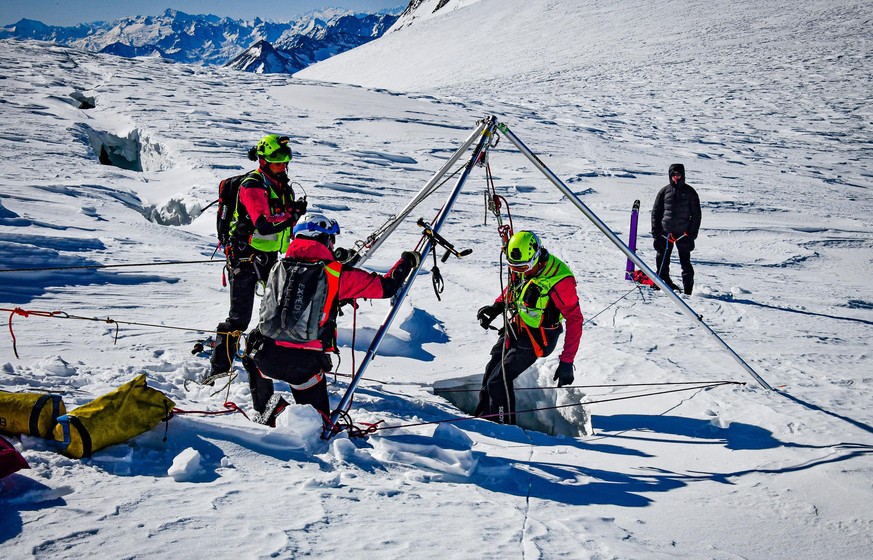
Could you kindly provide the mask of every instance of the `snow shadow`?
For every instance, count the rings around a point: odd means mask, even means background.
[[[486,475],[473,482],[491,490],[575,505],[615,505],[625,507],[646,507],[656,500],[644,494],[672,491],[696,482],[716,482],[734,485],[737,477],[758,474],[780,474],[808,470],[826,464],[841,462],[873,454],[873,445],[842,443],[834,445],[810,446],[778,441],[769,431],[740,422],[721,429],[707,421],[688,418],[635,415],[617,415],[604,417],[594,416],[595,426],[602,430],[646,430],[648,437],[640,438],[625,434],[606,435],[606,440],[625,439],[641,439],[659,441],[651,436],[655,432],[697,439],[688,445],[701,445],[700,439],[711,440],[712,445],[724,445],[727,449],[753,451],[779,447],[793,447],[831,449],[837,448],[848,453],[831,454],[816,461],[803,460],[795,465],[787,464],[774,469],[751,469],[743,471],[678,473],[659,468],[642,471],[636,469],[631,473],[600,469],[573,464],[531,461],[515,461],[485,456],[479,457],[478,474]],[[518,444],[541,445],[571,445],[591,452],[608,453],[623,453],[620,446],[603,447],[601,440],[591,442],[550,437],[530,431],[526,437],[514,438]],[[678,445],[686,443],[673,437],[665,437],[661,441]]]
[[[460,432],[474,432],[513,446],[547,447],[551,446],[572,447],[592,453],[646,457],[650,456],[634,448],[622,446],[620,442],[633,440],[660,441],[677,445],[718,445],[730,450],[751,452],[781,447],[839,449],[848,453],[830,455],[818,461],[806,461],[769,470],[757,469],[734,472],[673,472],[662,469],[636,469],[626,472],[589,467],[584,465],[496,457],[470,448],[474,466],[464,473],[438,472],[431,479],[473,484],[492,491],[574,505],[615,505],[625,507],[647,507],[656,500],[650,494],[675,490],[696,482],[734,483],[736,477],[759,473],[778,474],[805,470],[829,463],[834,463],[873,454],[873,446],[853,443],[813,446],[780,441],[767,430],[753,425],[735,422],[723,427],[706,420],[673,416],[629,414],[594,417],[594,425],[602,437],[588,440],[549,435],[475,418],[460,418],[437,403],[414,401],[400,395],[387,394],[378,389],[362,387],[357,392],[368,395],[357,406],[373,413],[388,409],[399,414],[429,419],[434,422],[447,422]],[[386,431],[379,434],[392,449],[384,456],[430,470],[429,460],[415,458],[403,450],[426,450],[432,448],[436,437]],[[347,457],[370,472],[382,468],[378,456],[370,457],[366,452]],[[360,450],[380,446],[363,443]],[[627,432],[643,432],[639,436]]]
[[[429,363],[435,359],[434,355],[424,350],[423,345],[433,343],[446,344],[451,340],[445,331],[444,323],[429,313],[418,308],[414,308],[412,312],[400,325],[400,329],[408,333],[408,338],[398,336],[386,333],[379,347],[378,355],[405,357]],[[358,327],[355,341],[355,350],[364,352],[368,349],[376,333],[376,328]],[[338,344],[345,347],[351,347],[352,341],[352,328],[339,328],[338,333]]]
[[[0,545],[20,535],[23,529],[23,522],[20,514],[24,511],[38,511],[67,505],[62,496],[69,493],[64,487],[55,489],[49,487],[23,474],[15,473],[0,480],[0,507],[2,511],[0,526]]]
[[[252,430],[248,420],[241,420],[245,425],[236,425],[237,419],[225,417],[217,421],[215,417],[176,416],[170,420],[168,426],[162,423],[152,430],[124,443],[108,447],[99,451],[86,461],[107,472],[120,476],[132,476],[167,477],[175,459],[184,451],[190,449],[197,453],[198,467],[185,476],[185,482],[208,483],[220,478],[222,469],[234,468],[216,441],[226,442],[261,456],[270,457],[278,461],[321,462],[306,450],[306,443],[301,441],[294,433],[265,427],[260,431]]]
[[[715,299],[727,302],[753,306],[780,311],[797,314],[851,322],[867,325],[873,325],[873,321],[863,319],[818,313],[806,310],[801,310],[783,307],[775,306],[746,299],[738,299],[729,294],[727,295],[701,295],[702,298]],[[849,300],[845,306],[849,308],[865,308],[858,305],[859,300]]]
[[[640,431],[647,433],[645,437],[637,437],[624,433],[620,435],[608,435],[624,439],[644,439],[648,441],[661,441],[675,443],[679,443],[674,437],[656,438],[652,434],[661,434],[693,439],[697,446],[703,440],[709,440],[710,444],[721,445],[730,450],[760,450],[781,447],[793,447],[797,444],[784,443],[778,440],[766,429],[750,424],[734,422],[725,427],[716,426],[712,421],[678,416],[624,414],[608,416],[594,416],[592,422],[598,433]]]
[[[826,414],[848,423],[869,433],[873,433],[873,427],[857,420],[844,416],[832,411],[827,410],[817,405],[807,402],[784,391],[778,391],[779,394],[792,401],[808,409]]]
[[[76,253],[105,250],[106,248],[100,240],[59,237],[48,237],[0,233],[0,253],[6,256],[0,265],[0,290],[4,302],[14,304],[25,304],[44,295],[52,287],[98,285],[136,285],[153,282],[176,283],[178,279],[138,274],[120,274],[90,269],[101,264],[81,256],[60,254],[60,251]],[[9,272],[3,270],[50,268],[56,267],[74,267],[67,270],[29,270]]]

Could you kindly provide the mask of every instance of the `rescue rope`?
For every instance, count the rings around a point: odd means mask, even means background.
[[[594,320],[598,316],[617,304],[624,299],[639,287],[635,285],[634,287],[615,301],[594,315],[583,322],[583,326]]]
[[[725,380],[717,381],[697,381],[675,382],[635,383],[613,384],[572,385],[567,385],[560,387],[555,386],[514,388],[515,392],[521,391],[538,390],[554,390],[575,389],[608,388],[641,387],[658,386],[686,385],[695,384],[702,384],[706,385],[714,383],[727,384],[740,384],[745,385],[745,383]],[[472,392],[479,392],[479,389],[434,389],[434,394]]]
[[[335,423],[331,422],[330,417],[319,411],[323,418],[324,424],[329,430],[331,434],[336,434],[346,430],[350,438],[364,438],[380,429],[378,426],[384,421],[373,423],[361,423],[364,428],[355,425],[348,411],[336,411],[339,415],[339,420]]]
[[[222,404],[226,410],[213,411],[203,410],[185,410],[178,408],[173,408],[172,412],[174,415],[195,414],[205,415],[209,416],[214,415],[222,415],[235,413],[237,412],[241,414],[248,420],[250,419],[245,412],[235,403],[231,401],[227,401]]]
[[[240,330],[227,332],[203,329],[198,329],[186,327],[120,320],[110,318],[88,317],[73,315],[63,311],[50,311],[28,310],[18,307],[14,308],[0,308],[0,312],[9,312],[8,326],[11,337],[16,358],[20,358],[17,352],[17,341],[13,329],[13,316],[18,315],[26,318],[31,316],[64,319],[70,319],[101,322],[115,325],[114,345],[118,343],[119,325],[129,325],[168,329],[178,330],[201,333],[211,333],[219,335],[227,335],[237,337],[243,337],[246,335]]]
[[[516,416],[520,414],[542,411],[604,403],[609,402],[654,396],[686,391],[707,389],[729,384],[746,385],[742,382],[726,381],[720,381],[703,385],[678,389],[673,389],[637,395],[628,395],[584,402],[522,410],[511,413]],[[379,423],[368,425],[368,433],[374,433],[381,430],[407,428],[434,424],[451,423],[469,420],[496,418],[506,413],[495,413],[484,415],[451,418],[442,420],[387,426],[378,426]]]
[[[401,217],[395,214],[389,217],[386,222],[367,237],[366,240],[359,240],[355,241],[354,246],[356,249],[356,253],[360,254],[362,250],[371,248],[374,243],[391,230],[396,224],[404,219],[419,204],[433,194],[448,181],[464,169],[468,164],[464,164],[459,167],[440,182],[432,187],[429,191],[424,194],[416,204],[408,208],[406,215]]]
[[[219,260],[212,259],[208,260],[184,261],[166,261],[147,263],[102,264],[92,265],[59,266],[53,267],[18,268],[14,269],[0,269],[0,273],[23,272],[50,271],[60,270],[89,269],[117,268],[124,267],[140,267],[187,264],[220,263],[224,264],[225,260]]]

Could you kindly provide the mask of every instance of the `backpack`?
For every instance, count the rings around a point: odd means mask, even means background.
[[[329,289],[325,261],[307,262],[285,259],[280,259],[273,267],[269,275],[261,303],[258,330],[265,336],[277,341],[297,343],[311,342],[321,339],[322,329],[321,321],[325,311]]]
[[[231,228],[238,201],[238,197],[240,186],[250,173],[246,173],[224,179],[220,182],[219,187],[218,209],[217,213],[216,228],[219,244],[224,247],[228,247],[231,240]]]

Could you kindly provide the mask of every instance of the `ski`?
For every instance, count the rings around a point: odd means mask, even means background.
[[[629,237],[628,242],[628,247],[632,252],[636,253],[637,232],[640,203],[640,200],[635,200],[631,212]],[[626,272],[625,276],[626,280],[634,282],[636,281],[635,274],[635,265],[629,257],[626,264]]]
[[[641,270],[636,269],[632,260],[628,257],[625,272],[625,279],[639,285],[647,286],[655,290],[659,289],[650,278]],[[636,253],[637,236],[640,201],[635,199],[632,208],[628,244],[628,248],[634,253]]]

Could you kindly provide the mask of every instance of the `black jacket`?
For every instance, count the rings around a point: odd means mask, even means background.
[[[685,182],[684,166],[680,164],[672,164],[668,172],[668,179],[674,170],[677,170],[683,175],[675,186],[670,178],[670,183],[660,190],[656,196],[651,215],[651,232],[654,238],[658,239],[665,235],[672,234],[676,239],[686,233],[692,242],[698,236],[701,220],[701,209],[699,197],[695,190]]]

